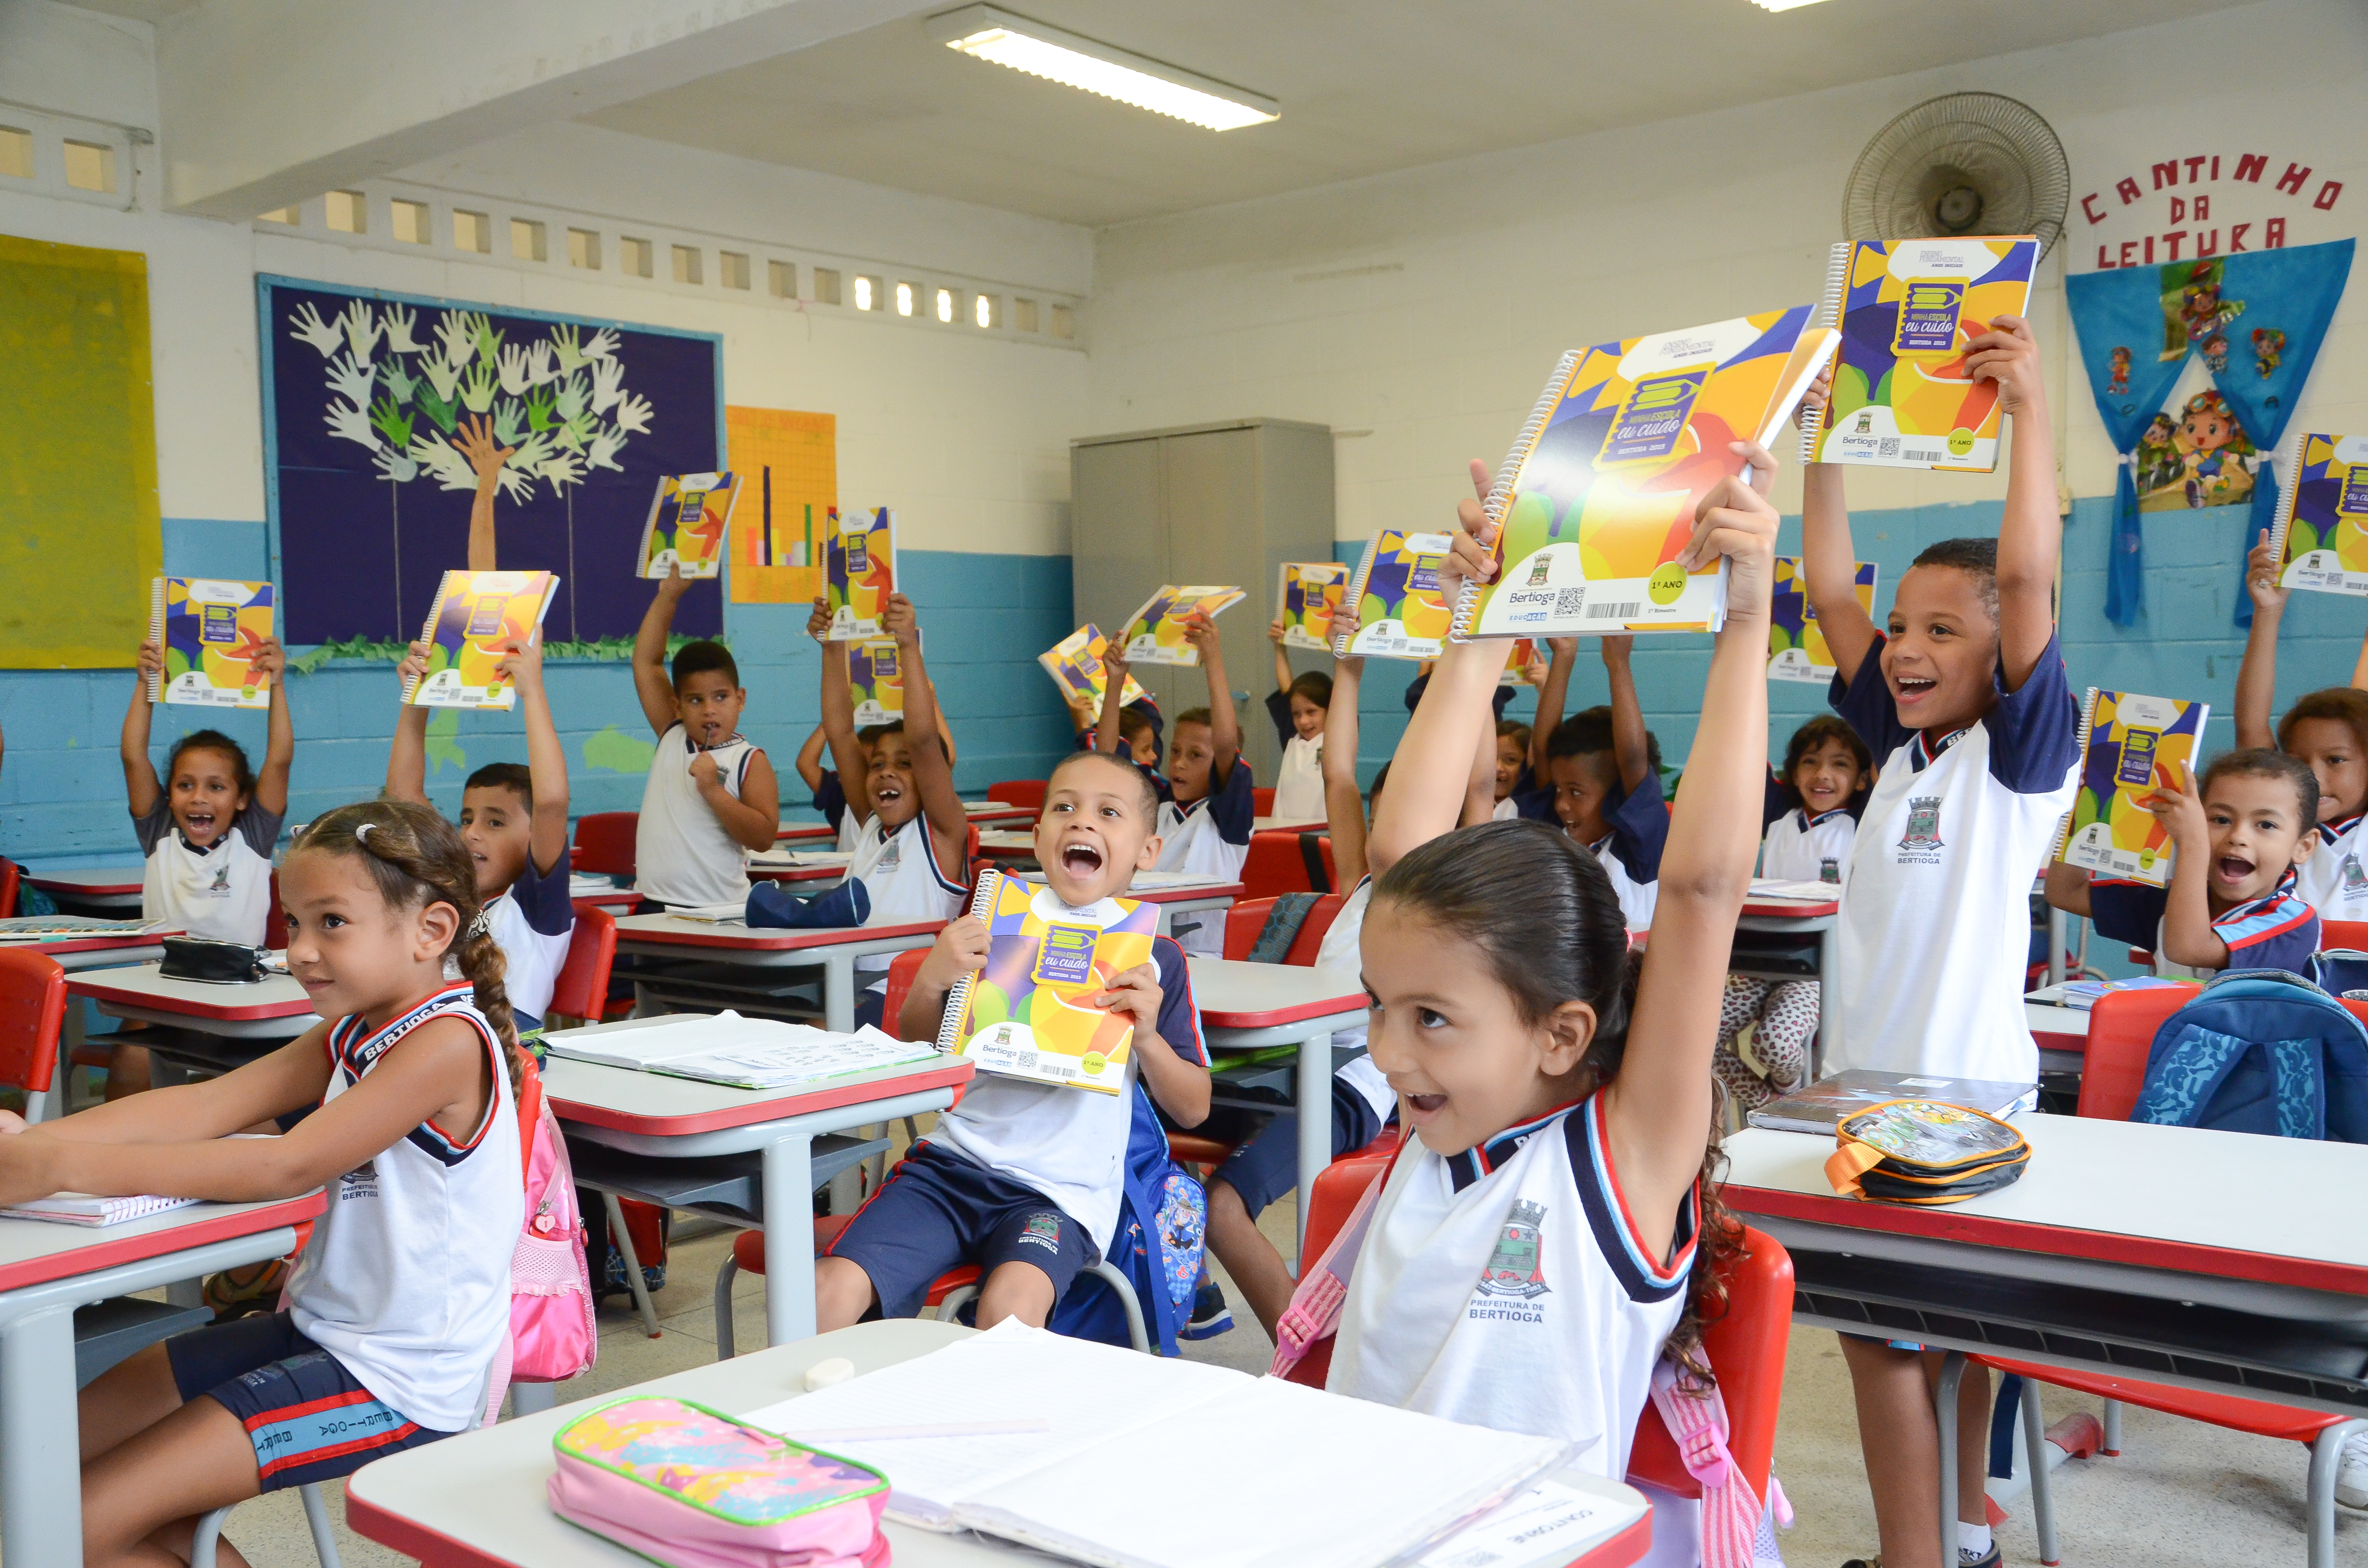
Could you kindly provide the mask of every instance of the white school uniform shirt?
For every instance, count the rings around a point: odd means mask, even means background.
[[[1131,1062],[1125,1085],[1115,1095],[980,1073],[953,1108],[941,1112],[928,1141],[944,1144],[978,1165],[1023,1183],[1052,1200],[1087,1230],[1106,1256],[1111,1245],[1122,1199],[1126,1155],[1136,1093],[1136,1071]],[[1164,995],[1157,1031],[1180,1055],[1205,1067],[1208,1061],[1183,952],[1171,938],[1154,937],[1153,959]],[[1105,929],[1124,914],[1116,900],[1105,899],[1083,909],[1067,906],[1047,885],[1035,892],[1030,910],[1047,922],[1090,923]]]
[[[229,830],[207,848],[198,848],[182,834],[162,795],[147,816],[133,819],[134,833],[144,855],[142,909],[143,920],[169,922],[195,937],[256,946],[264,945],[270,907],[271,855],[283,818],[252,801],[233,820]]]
[[[1445,1158],[1411,1138],[1389,1172],[1349,1284],[1326,1385],[1329,1391],[1496,1429],[1563,1438],[1578,1446],[1572,1463],[1607,1480],[1624,1477],[1632,1439],[1662,1347],[1682,1314],[1695,1242],[1695,1196],[1680,1205],[1672,1248],[1661,1256],[1636,1236],[1619,1189],[1594,1097],[1503,1132],[1465,1153]]]
[[[1804,808],[1793,808],[1768,825],[1764,837],[1759,875],[1766,879],[1816,882],[1827,880],[1826,867],[1832,866],[1836,881],[1842,865],[1848,860],[1859,824],[1846,808],[1836,808],[1812,817]]]
[[[476,1426],[484,1410],[489,1369],[510,1330],[510,1263],[525,1217],[518,1125],[499,1039],[471,1001],[471,985],[451,984],[374,1032],[359,1015],[337,1021],[325,1042],[333,1063],[324,1106],[358,1084],[401,1038],[434,1017],[460,1017],[476,1031],[490,1064],[493,1098],[480,1124],[464,1134],[425,1122],[337,1180],[288,1289],[294,1326],[336,1358],[372,1395],[419,1426],[449,1434]]]
[[[938,866],[930,846],[926,813],[917,814],[891,833],[875,814],[867,815],[857,836],[848,880],[863,882],[871,900],[867,926],[954,919],[960,915],[967,890],[963,883],[948,878]],[[884,974],[894,960],[893,953],[860,957],[854,960],[857,971]]]
[[[1833,705],[1885,763],[1865,808],[1843,873],[1838,922],[1839,995],[1828,1003],[1838,1036],[1821,1069],[1827,1074],[1854,1069],[2015,1083],[2035,1083],[2039,1062],[2021,1002],[2031,937],[2030,893],[2077,787],[2078,712],[2054,639],[2019,691],[2000,693],[1989,714],[1963,731],[1940,738],[1902,728],[1878,664],[1884,639],[1878,634],[1850,689],[1839,690]]]
[[[744,847],[728,834],[689,775],[692,758],[702,749],[715,756],[724,790],[738,800],[749,762],[760,750],[737,733],[715,747],[699,747],[689,742],[685,727],[677,722],[658,739],[637,823],[636,891],[651,902],[682,908],[745,903],[750,891]]]
[[[2340,821],[2317,824],[2320,842],[2309,858],[2295,867],[2297,894],[2325,920],[2368,920],[2368,835],[2362,835],[2363,824],[2368,824],[2368,812]]]
[[[516,882],[486,905],[491,935],[506,959],[504,987],[521,1032],[540,1028],[547,1015],[559,973],[565,964],[574,936],[574,907],[569,894],[570,865],[564,854],[548,873],[537,871],[530,858]]]
[[[1237,758],[1224,786],[1186,807],[1167,797],[1165,780],[1159,780],[1164,796],[1157,821],[1163,846],[1154,869],[1178,870],[1231,880],[1238,877],[1245,863],[1255,815],[1252,777],[1247,763]],[[1224,922],[1222,913],[1199,915],[1197,926],[1178,938],[1188,954],[1222,957]]]
[[[1315,968],[1340,973],[1361,984],[1360,928],[1372,898],[1372,878],[1365,877],[1344,903],[1319,945]],[[1336,1078],[1354,1087],[1385,1122],[1396,1108],[1396,1095],[1369,1055],[1360,1054],[1336,1071]],[[1367,1044],[1368,1028],[1362,1022],[1333,1032],[1334,1047],[1362,1051]]]
[[[1322,767],[1323,735],[1309,738],[1293,734],[1285,744],[1279,768],[1271,812],[1283,821],[1322,819],[1326,813]]]
[[[1519,804],[1514,797],[1508,796],[1494,802],[1490,821],[1501,821],[1515,820],[1520,816]]]

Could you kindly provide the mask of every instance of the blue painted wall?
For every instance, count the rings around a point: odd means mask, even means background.
[[[1070,631],[1070,562],[1064,557],[915,551],[905,557],[908,590],[920,607],[933,677],[956,734],[959,786],[974,794],[997,778],[1042,776],[1069,743],[1065,715],[1034,656]],[[0,723],[8,749],[0,775],[0,852],[28,864],[136,862],[125,806],[117,742],[133,683],[130,672],[9,672],[0,676]],[[290,820],[376,794],[382,783],[397,693],[391,665],[352,661],[291,678],[289,690],[298,745],[291,781]],[[571,805],[576,812],[638,809],[651,740],[624,663],[552,663],[546,678],[570,764]],[[784,805],[796,814],[808,804],[791,767],[797,749],[818,719],[819,650],[805,635],[803,608],[729,606],[728,633],[750,696],[743,729],[767,749],[784,778]],[[250,523],[166,518],[163,533],[166,571],[256,580],[266,576],[263,527]],[[513,715],[464,713],[450,734],[431,733],[429,795],[448,814],[457,812],[462,778],[485,762],[526,760],[523,737]],[[222,715],[167,706],[154,715],[153,755],[160,767],[173,739],[207,722],[224,730],[259,758],[266,737],[264,714]]]

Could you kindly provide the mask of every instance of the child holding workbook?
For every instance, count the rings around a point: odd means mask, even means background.
[[[570,891],[568,781],[564,752],[552,717],[543,680],[541,640],[538,637],[507,646],[496,668],[514,687],[528,745],[528,764],[495,763],[478,767],[464,782],[457,829],[475,868],[477,892],[493,937],[505,959],[505,988],[521,1032],[539,1033],[573,939],[575,920]],[[425,743],[429,710],[408,704],[402,709],[390,748],[384,797],[427,805]],[[415,642],[398,671],[404,689],[426,673],[427,645]]]
[[[296,840],[281,870],[290,971],[324,1020],[275,1052],[220,1077],[160,1090],[0,1138],[0,1205],[68,1190],[108,1196],[159,1195],[244,1203],[292,1199],[324,1186],[330,1190],[279,1311],[210,1325],[138,1351],[80,1392],[82,1561],[99,1566],[186,1560],[199,1517],[263,1492],[339,1478],[375,1460],[484,1424],[510,1330],[510,1265],[525,1221],[516,1107],[517,1048],[497,949],[483,917],[472,858],[455,831],[427,807],[381,801],[339,808],[315,820]],[[305,1111],[283,1137],[233,1138],[235,1131]]]
[[[2061,536],[2051,434],[2035,338],[2022,318],[2001,315],[1967,345],[1967,376],[1993,382],[2013,427],[2007,496],[1998,539],[1950,539],[1927,547],[1900,579],[1886,631],[1878,631],[1856,595],[1856,564],[1839,466],[1811,463],[1805,471],[1804,535],[1807,591],[1837,666],[1832,704],[1882,762],[1842,875],[1838,930],[1840,994],[1825,998],[1836,1033],[1823,1068],[2035,1084],[2039,1061],[2021,1001],[2028,954],[2030,877],[2045,859],[2077,787],[2078,716],[2054,626],[2052,597]],[[1841,1346],[1856,1387],[1861,1437],[1885,1568],[1939,1568],[1932,1534],[1939,1443],[1930,1394],[1940,1355],[1845,1335]],[[1969,1565],[1997,1562],[1982,1491],[1989,1408],[1987,1374],[1971,1369],[1960,1402],[1959,1559]]]
[[[666,645],[677,606],[693,581],[670,567],[637,631],[632,658],[636,691],[657,742],[636,824],[636,889],[652,903],[682,909],[745,904],[750,892],[745,856],[774,847],[779,835],[778,779],[766,754],[737,732],[746,698],[731,652],[719,642],[702,640],[686,643],[667,663]]]
[[[1188,710],[1175,718],[1166,778],[1144,769],[1160,801],[1156,828],[1161,846],[1153,869],[1183,871],[1230,880],[1240,874],[1257,817],[1252,776],[1240,758],[1240,732],[1214,624],[1207,615],[1195,611],[1181,622],[1186,637],[1200,653],[1210,698],[1209,707]],[[1115,639],[1105,650],[1105,696],[1096,750],[1120,752],[1123,708],[1119,704],[1130,666]],[[1223,921],[1204,919],[1179,934],[1186,951],[1212,958],[1223,954]]]
[[[860,826],[860,816],[849,810],[850,798],[839,770],[822,762],[828,743],[825,727],[817,722],[793,760],[796,770],[810,794],[812,808],[821,812],[836,836],[837,850],[851,853]],[[855,733],[868,768],[872,747],[882,734],[902,730],[902,718],[890,722],[860,727]],[[938,733],[950,767],[959,761],[955,743],[939,704]],[[862,795],[862,785],[859,779],[856,796]]]
[[[883,1316],[913,1316],[936,1277],[962,1263],[983,1269],[976,1321],[982,1329],[1011,1316],[1041,1328],[1079,1272],[1110,1252],[1118,1227],[1137,1086],[1181,1127],[1198,1126],[1209,1110],[1211,1085],[1186,961],[1175,941],[1155,937],[1151,961],[1120,972],[1088,1004],[1130,1017],[1134,1082],[1117,1094],[982,1073],[815,1263],[816,1324],[824,1332],[855,1324],[876,1303]],[[1033,840],[1046,880],[1037,908],[1047,919],[1107,928],[1124,915],[1118,903],[1134,873],[1156,860],[1158,799],[1147,773],[1108,753],[1072,753],[1054,766]],[[896,1033],[909,1040],[935,1039],[955,983],[985,967],[990,944],[985,922],[966,913],[941,931],[905,1001]]]
[[[2362,824],[2368,824],[2368,641],[2364,642],[2351,685],[2311,691],[2296,699],[2271,731],[2277,641],[2289,591],[2279,585],[2279,560],[2265,531],[2248,556],[2247,582],[2255,614],[2237,681],[2236,712],[2237,745],[2249,749],[2274,745],[2306,763],[2319,785],[2316,853],[2298,864],[2297,892],[2325,919],[2368,920],[2368,872],[2364,872]],[[2362,1506],[2368,1506],[2368,1471],[2362,1472]]]
[[[1611,881],[1630,929],[1645,930],[1652,926],[1661,857],[1669,834],[1669,817],[1662,796],[1658,740],[1645,727],[1631,669],[1633,636],[1607,636],[1600,641],[1611,699],[1610,705],[1582,710],[1558,722],[1543,748],[1553,811],[1565,833],[1597,857]]]
[[[881,728],[867,755],[853,724],[853,701],[844,645],[825,642],[830,620],[825,600],[817,597],[807,631],[822,642],[821,708],[824,729],[841,777],[860,782],[859,825],[847,881],[863,887],[869,909],[862,923],[872,925],[946,920],[959,915],[968,884],[968,814],[954,787],[949,753],[942,743],[935,695],[924,665],[916,614],[909,597],[895,592],[882,608],[883,627],[897,642],[905,676],[905,721]],[[890,954],[857,960],[858,973],[869,983],[857,1012],[858,1022],[880,1024]]]
[[[1311,821],[1324,817],[1326,792],[1323,773],[1323,757],[1334,678],[1318,670],[1293,675],[1283,641],[1286,620],[1279,616],[1268,628],[1274,653],[1277,689],[1267,697],[1266,706],[1282,750],[1273,797],[1272,814],[1284,822]]]

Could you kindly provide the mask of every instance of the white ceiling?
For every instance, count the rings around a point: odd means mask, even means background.
[[[146,21],[153,23],[197,7],[204,0],[71,0],[82,8],[127,18]]]
[[[1777,15],[1736,0],[1009,0],[1006,8],[1281,99],[1280,122],[1217,134],[962,55],[928,41],[917,16],[589,115],[590,123],[656,139],[1098,227],[1743,103],[1762,101],[2234,8],[2247,0],[1839,0]],[[118,0],[125,11],[174,0]]]

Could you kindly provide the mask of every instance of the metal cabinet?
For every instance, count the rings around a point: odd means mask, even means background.
[[[1333,559],[1334,471],[1331,432],[1322,426],[1271,419],[1249,419],[1083,438],[1072,442],[1072,543],[1075,616],[1115,636],[1133,611],[1163,584],[1232,584],[1247,597],[1218,619],[1227,677],[1238,699],[1245,749],[1260,784],[1272,785],[1281,752],[1263,704],[1274,678],[1265,629],[1274,614],[1279,566],[1287,562]],[[1168,718],[1208,700],[1205,678],[1201,669],[1139,665],[1134,673]]]

